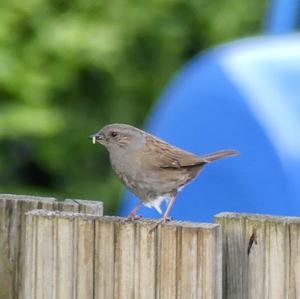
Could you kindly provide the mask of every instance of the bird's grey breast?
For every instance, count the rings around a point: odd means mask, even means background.
[[[138,187],[138,183],[140,179],[143,174],[143,164],[141,152],[142,147],[144,143],[143,144],[143,139],[139,142],[135,142],[127,147],[123,148],[114,149],[109,151],[110,159],[112,167],[116,174],[127,187],[133,191]]]

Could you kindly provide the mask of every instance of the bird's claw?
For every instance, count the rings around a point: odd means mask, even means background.
[[[160,224],[163,224],[167,222],[172,220],[172,217],[164,217],[166,218],[162,218],[153,224],[154,225],[150,228],[149,233],[153,232]]]
[[[125,221],[132,221],[139,220],[143,217],[140,215],[129,215],[126,219]]]

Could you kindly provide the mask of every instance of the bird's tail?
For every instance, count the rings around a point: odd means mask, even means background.
[[[224,150],[220,151],[209,154],[200,157],[202,158],[206,161],[204,162],[210,162],[223,158],[233,156],[239,155],[239,152],[235,150]]]

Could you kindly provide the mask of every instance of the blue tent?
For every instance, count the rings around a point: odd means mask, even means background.
[[[211,221],[214,215],[222,211],[265,213],[277,215],[300,215],[300,36],[296,34],[289,35],[273,35],[246,39],[220,46],[196,57],[179,72],[162,94],[150,116],[146,130],[175,145],[199,155],[222,149],[233,148],[241,152],[240,156],[222,160],[209,164],[194,182],[185,187],[178,195],[170,215],[178,220]],[[127,191],[122,202],[120,214],[126,216],[138,200]],[[139,213],[146,217],[161,217],[156,211],[142,207]],[[277,25],[280,18],[275,19],[273,27],[284,28]]]

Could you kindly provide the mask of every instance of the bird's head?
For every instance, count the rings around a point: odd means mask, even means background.
[[[144,132],[132,126],[125,124],[112,124],[104,126],[101,130],[94,134],[88,137],[95,143],[97,142],[105,146],[109,150],[119,148],[138,147],[144,144]]]

